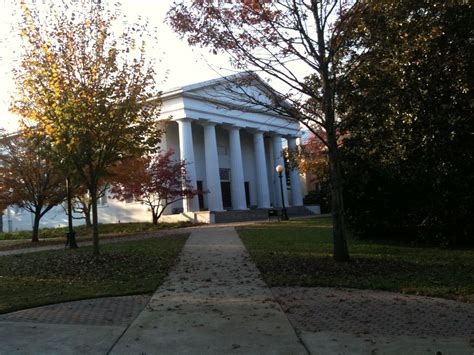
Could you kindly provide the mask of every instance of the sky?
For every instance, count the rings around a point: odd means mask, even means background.
[[[157,79],[164,89],[180,86],[210,79],[234,73],[225,56],[211,54],[207,49],[192,48],[184,41],[179,39],[178,35],[174,33],[168,25],[164,23],[166,13],[172,4],[174,0],[121,0],[122,12],[132,19],[136,19],[140,14],[142,18],[148,18],[151,25],[157,28],[159,42],[153,44],[153,50],[147,51],[148,55],[159,61]],[[17,40],[11,32],[14,25],[13,9],[18,6],[19,0],[0,0],[0,49],[0,127],[11,131],[17,128],[18,117],[12,114],[8,110],[11,95],[14,93],[14,85],[11,74],[11,70],[15,64],[16,55],[14,52]],[[167,81],[162,81],[168,70]],[[39,0],[48,2],[62,0]]]

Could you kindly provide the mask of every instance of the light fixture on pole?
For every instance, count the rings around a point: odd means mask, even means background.
[[[284,167],[280,164],[276,166],[276,171],[278,174],[280,181],[281,198],[282,202],[282,214],[281,219],[284,220],[289,220],[285,204],[285,202],[283,190],[283,185],[282,180],[283,176],[282,174],[284,170]]]

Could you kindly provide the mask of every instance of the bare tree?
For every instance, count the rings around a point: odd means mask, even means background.
[[[341,170],[338,150],[339,133],[335,110],[337,87],[351,69],[343,65],[352,47],[348,44],[349,36],[355,29],[355,20],[364,7],[358,1],[338,0],[284,0],[266,1],[262,0],[221,2],[194,0],[175,3],[168,13],[168,20],[173,29],[187,39],[189,44],[209,48],[215,54],[226,52],[230,57],[231,63],[235,68],[248,71],[246,75],[234,77],[234,84],[229,84],[229,91],[246,99],[250,105],[262,106],[292,120],[297,120],[303,124],[327,146],[328,152],[332,199],[334,258],[338,261],[349,260],[345,228]],[[280,83],[283,89],[276,91],[258,77],[258,73],[262,73]],[[264,97],[248,94],[247,85],[259,83]]]

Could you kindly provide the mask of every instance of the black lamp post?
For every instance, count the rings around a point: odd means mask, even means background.
[[[68,213],[68,231],[66,234],[67,239],[66,243],[66,247],[68,247],[72,249],[78,248],[75,237],[75,231],[73,230],[72,211],[72,201],[70,185],[70,179],[68,176],[66,179],[67,205]]]
[[[283,190],[282,177],[283,179],[282,173],[284,169],[284,167],[280,164],[276,166],[276,170],[278,174],[280,181],[281,198],[282,202],[282,214],[281,219],[284,220],[289,220],[289,219],[287,212],[287,208],[286,210],[284,195]]]

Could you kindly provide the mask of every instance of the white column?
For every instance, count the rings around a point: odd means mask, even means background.
[[[209,191],[207,195],[208,199],[208,207],[210,211],[223,211],[223,204],[219,169],[219,165],[217,147],[215,125],[214,123],[203,123],[204,131],[205,157],[206,176],[207,188]]]
[[[298,168],[296,167],[290,171],[290,178],[292,197],[292,206],[303,206],[302,190]],[[297,146],[296,137],[288,137],[288,147],[290,151],[297,151]]]
[[[277,204],[278,202],[278,207],[282,207],[281,192],[280,181],[279,176],[275,169],[277,165],[281,165],[285,168],[285,163],[282,154],[282,138],[279,134],[272,137],[274,162],[272,173],[276,176],[277,180],[275,193]],[[286,174],[284,168],[282,175],[283,194],[285,205],[288,208],[288,198],[286,180]]]
[[[254,148],[256,168],[257,184],[257,190],[258,208],[270,208],[270,201],[268,181],[266,165],[266,161],[264,144],[263,131],[256,131],[254,134]]]
[[[243,169],[241,145],[240,136],[240,128],[236,127],[228,127],[229,133],[230,159],[231,165],[231,190],[232,208],[235,210],[240,210],[247,209],[247,205],[245,191],[245,186]]]
[[[276,190],[279,194],[279,188],[277,191],[276,179],[274,172],[274,162],[273,145],[273,141],[272,137],[264,137],[265,152],[266,156],[266,161],[267,165],[266,166],[268,178],[270,203],[272,207],[278,207],[278,197],[275,193]]]
[[[181,119],[177,120],[179,129],[179,137],[180,155],[180,159],[185,161],[187,163],[186,168],[187,177],[190,181],[191,186],[195,189],[197,188],[196,179],[196,171],[194,163],[195,162],[194,155],[194,151],[192,134],[191,119]],[[199,211],[199,205],[198,198],[199,197],[195,196],[191,198],[186,198],[183,202],[183,208],[185,212]]]

